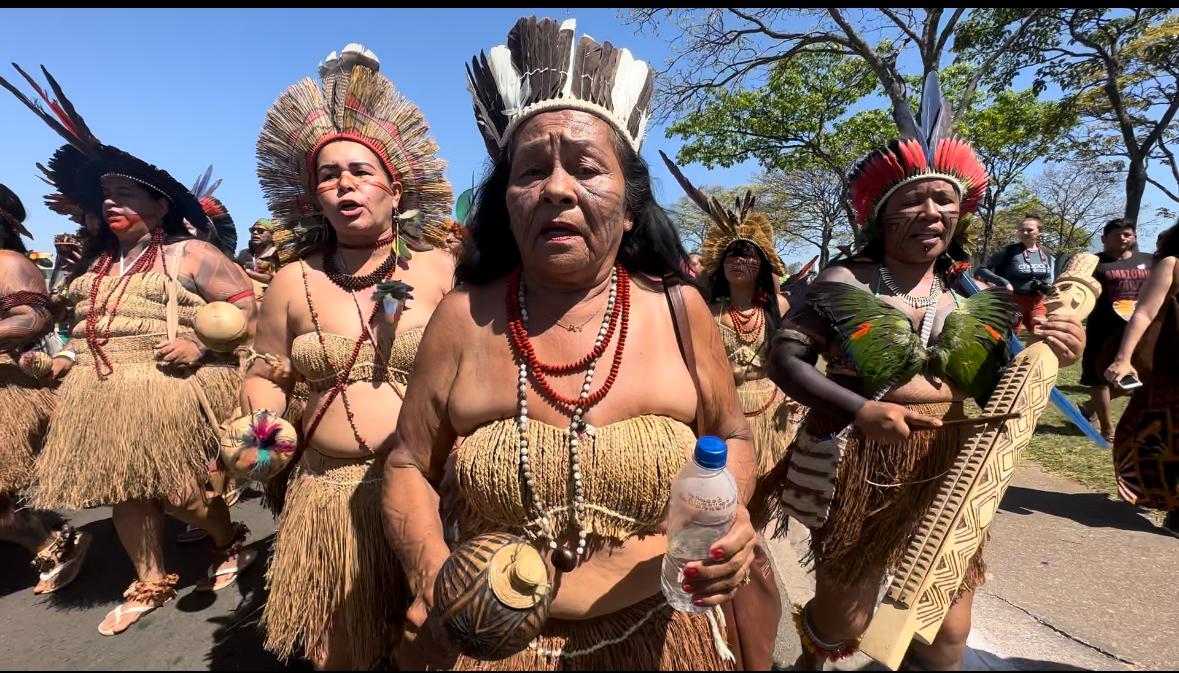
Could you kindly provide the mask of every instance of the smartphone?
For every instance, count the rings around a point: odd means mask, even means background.
[[[1143,383],[1132,374],[1127,374],[1118,381],[1119,387],[1124,390],[1130,390],[1142,387]]]

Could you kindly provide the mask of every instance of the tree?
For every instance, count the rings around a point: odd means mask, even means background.
[[[1008,190],[1019,185],[1028,169],[1037,161],[1058,159],[1068,149],[1067,136],[1077,124],[1077,115],[1067,102],[1039,100],[1033,89],[1021,91],[1004,90],[965,114],[960,131],[971,143],[989,175],[988,188],[977,212],[982,224],[981,256],[985,258],[992,245],[996,213]]]
[[[774,221],[777,238],[779,253],[802,252],[808,255],[818,253],[820,268],[827,265],[833,246],[840,243],[851,243],[854,239],[854,233],[844,210],[845,194],[842,184],[830,179],[829,171],[814,166],[807,168],[762,173],[755,179],[761,190],[757,206]]]
[[[991,64],[986,77],[1003,86],[1025,69],[1034,69],[1038,88],[1052,80],[1061,87],[1087,123],[1077,145],[1094,159],[1124,158],[1125,198],[1122,216],[1137,222],[1148,177],[1147,165],[1152,156],[1166,155],[1161,145],[1179,106],[1179,24],[1169,8],[1144,8],[1113,10],[1106,8],[1033,9],[1005,8],[975,10],[960,27],[954,51],[978,64]],[[1007,28],[1013,21],[1030,21],[1031,28],[1014,37]],[[996,44],[1007,45],[998,59],[994,58]]]
[[[848,188],[847,173],[856,158],[896,135],[887,113],[878,110],[864,111],[848,118],[850,107],[878,88],[874,77],[859,59],[823,54],[808,54],[773,67],[765,86],[755,90],[714,91],[698,110],[688,113],[667,128],[668,136],[677,135],[687,140],[676,157],[680,162],[700,162],[708,166],[729,166],[752,158],[769,173],[803,171],[812,179],[822,170],[826,181],[845,194]],[[849,201],[843,197],[841,207],[854,232],[854,218]]]
[[[666,210],[676,227],[683,245],[688,252],[698,251],[702,244],[705,232],[712,224],[712,219],[685,195],[678,198]],[[750,187],[725,188],[718,186],[699,186],[700,191],[709,197],[716,197],[722,204],[729,205],[739,196],[743,196]]]
[[[1094,166],[1084,161],[1048,166],[1037,178],[1029,181],[1020,201],[1009,208],[1004,215],[1010,219],[1034,213],[1041,215],[1044,223],[1041,233],[1045,245],[1060,256],[1088,249],[1096,235],[1107,221],[1122,214],[1117,192],[1116,172],[1109,166]]]
[[[908,117],[895,113],[907,103],[908,87],[897,65],[899,54],[910,45],[917,50],[922,66],[921,76],[940,67],[945,52],[966,10],[958,7],[946,18],[944,9],[883,8],[874,10],[756,8],[752,9],[720,8],[700,9],[642,8],[630,11],[630,23],[657,33],[671,23],[673,57],[665,69],[659,95],[668,116],[701,104],[711,91],[727,89],[770,66],[789,63],[798,58],[820,54],[858,58],[871,71],[892,104],[894,123],[906,135],[917,135]],[[990,45],[990,54],[976,53],[978,68],[971,75],[953,107],[959,115],[969,108],[978,84],[1010,45],[1018,42],[1029,27],[1037,24],[1039,10],[1028,10],[1003,25],[1010,33]],[[812,21],[809,30],[797,31],[790,27],[807,20]],[[866,35],[880,36],[873,45]]]

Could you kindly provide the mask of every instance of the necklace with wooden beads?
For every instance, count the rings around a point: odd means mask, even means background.
[[[573,571],[586,550],[585,507],[579,448],[586,429],[583,419],[589,409],[604,398],[616,379],[623,355],[629,318],[629,277],[623,266],[619,265],[612,271],[606,311],[592,351],[586,356],[568,365],[545,365],[539,361],[527,333],[528,318],[525,287],[519,270],[507,282],[506,299],[509,327],[509,339],[515,353],[518,366],[518,408],[519,458],[526,494],[530,494],[534,508],[539,514],[539,530],[536,537],[547,539],[553,566],[563,572]],[[546,506],[535,484],[529,453],[527,392],[530,375],[537,387],[551,400],[567,408],[572,415],[567,433],[572,480],[573,523],[578,539],[575,551],[566,546],[560,546],[555,524],[546,512]],[[580,396],[573,398],[566,397],[553,390],[544,375],[546,371],[553,373],[572,373],[582,369],[586,371]],[[593,376],[598,362],[617,329],[618,342],[608,378],[598,391],[591,393]]]

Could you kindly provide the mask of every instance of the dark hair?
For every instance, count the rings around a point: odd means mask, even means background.
[[[0,208],[9,214],[19,222],[23,223],[27,215],[26,211],[19,197],[6,185],[0,184]],[[28,251],[18,231],[9,223],[0,218],[0,227],[6,232],[1,240],[3,244],[0,248],[12,250],[21,254],[27,254]]]
[[[1029,220],[1033,220],[1037,222],[1038,227],[1042,227],[1043,223],[1043,220],[1038,214],[1030,213],[1025,215],[1024,215],[1020,222]]]
[[[655,200],[652,192],[648,164],[614,131],[612,142],[620,162],[625,181],[625,206],[633,221],[632,229],[623,235],[617,259],[629,273],[661,277],[671,275],[684,282],[690,282],[685,272],[687,256],[674,226],[666,213]],[[485,285],[507,275],[519,266],[521,257],[510,228],[510,221],[505,197],[510,180],[511,162],[514,147],[510,145],[493,164],[491,169],[475,191],[475,206],[470,214],[469,235],[464,240],[456,272],[457,282]]]
[[[1126,220],[1123,218],[1115,218],[1110,220],[1104,225],[1102,233],[1103,238],[1113,231],[1118,229],[1129,228],[1136,231],[1136,223],[1132,220]]]
[[[99,213],[100,229],[97,236],[87,236],[84,240],[82,254],[77,266],[80,273],[86,270],[102,252],[109,251],[114,252],[117,248],[117,238],[106,222],[104,216]],[[179,208],[169,199],[164,195],[135,181],[136,186],[143,190],[153,198],[162,198],[168,201],[168,209],[161,222],[164,232],[164,240],[166,244],[193,238],[203,239],[199,232],[195,237],[188,232]]]
[[[778,327],[781,317],[777,297],[777,287],[773,279],[773,270],[767,256],[757,245],[745,240],[738,240],[729,244],[722,255],[720,262],[712,277],[708,295],[710,301],[716,301],[722,298],[731,298],[731,292],[729,283],[725,275],[723,265],[729,255],[740,252],[746,256],[755,255],[761,262],[758,277],[755,284],[755,292],[760,291],[765,293],[768,298],[765,308],[767,316],[765,327],[767,340],[771,338]]]
[[[1179,257],[1179,220],[1176,223],[1159,234],[1154,255],[1154,261],[1159,261],[1166,257]]]

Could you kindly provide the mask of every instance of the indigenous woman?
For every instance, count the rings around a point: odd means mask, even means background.
[[[773,246],[774,228],[766,214],[754,211],[751,194],[736,203],[736,210],[728,210],[714,198],[711,202],[693,186],[669,158],[663,155],[664,161],[690,197],[708,214],[713,223],[705,233],[702,249],[702,277],[708,279],[712,313],[726,349],[743,411],[752,431],[758,458],[758,475],[763,476],[785,457],[805,414],[805,409],[780,391],[768,375],[768,347],[772,336],[789,307],[788,299],[779,293],[776,278],[785,277],[785,268]]]
[[[1133,391],[1133,396],[1117,427],[1113,449],[1114,463],[1122,498],[1133,504],[1166,512],[1163,527],[1179,535],[1179,441],[1174,420],[1179,412],[1179,370],[1174,355],[1174,339],[1179,336],[1179,223],[1159,235],[1150,276],[1143,288],[1114,360],[1104,374],[1110,385],[1118,387],[1125,376],[1140,374],[1134,363],[1141,363],[1145,385]]]
[[[111,504],[115,527],[138,575],[124,594],[126,600],[109,613],[98,628],[103,635],[116,635],[175,596],[178,575],[165,572],[162,534],[165,509],[183,521],[209,531],[215,546],[213,563],[197,588],[211,590],[227,587],[254,560],[255,552],[243,548],[246,527],[233,524],[221,497],[206,498],[204,486],[209,477],[208,463],[217,445],[216,425],[231,414],[239,381],[235,366],[204,348],[191,328],[198,309],[210,301],[227,301],[240,307],[252,322],[255,304],[248,280],[212,241],[221,242],[216,230],[194,195],[165,171],[112,146],[99,142],[50,76],[46,75],[58,101],[48,102],[56,117],[44,112],[6,81],[0,81],[69,142],[49,160],[48,173],[57,190],[87,211],[103,215],[97,234],[87,239],[78,268],[87,270],[72,281],[66,294],[77,314],[70,347],[54,359],[53,374],[65,377],[36,468],[36,504],[43,507],[76,509]]]
[[[481,185],[459,269],[459,287],[440,304],[423,338],[419,360],[431,364],[414,375],[386,469],[384,500],[387,536],[404,565],[413,597],[400,662],[404,667],[457,665],[459,669],[722,669],[731,666],[714,612],[675,612],[661,595],[660,566],[668,545],[662,527],[672,482],[693,452],[695,429],[728,441],[728,464],[746,501],[757,472],[748,427],[738,402],[722,343],[704,301],[694,289],[679,284],[686,256],[669,221],[652,197],[648,168],[638,153],[647,119],[654,72],[626,51],[576,35],[574,21],[519,19],[504,45],[474,59],[469,76],[477,120],[495,165]],[[454,500],[444,523],[463,540],[494,531],[521,536],[542,550],[557,577],[548,620],[536,641],[504,660],[489,663],[445,656],[453,649],[435,630],[434,580],[449,553],[437,501]],[[726,604],[749,576],[757,536],[742,505],[731,530],[712,545],[709,559],[686,564],[684,587],[701,609]],[[464,436],[446,476],[455,487],[437,492],[456,439]],[[692,371],[686,364],[680,339],[695,353]],[[770,642],[762,658],[746,665],[769,667]]]
[[[454,280],[454,258],[448,251],[432,249],[422,236],[423,227],[439,227],[451,210],[452,192],[422,111],[396,91],[373,53],[353,43],[321,64],[318,81],[307,78],[291,86],[268,111],[258,144],[258,173],[276,225],[274,239],[284,266],[273,276],[263,302],[256,344],[258,355],[244,382],[245,410],[285,413],[296,377],[306,382],[310,394],[301,421],[302,454],[288,484],[268,576],[269,598],[263,615],[266,647],[287,659],[298,649],[318,668],[371,669],[395,639],[406,604],[406,590],[393,553],[382,534],[379,502],[385,454],[396,426],[425,325]]]
[[[0,539],[22,545],[33,554],[33,565],[41,572],[34,594],[49,593],[64,587],[76,578],[90,542],[90,536],[67,525],[56,531],[50,530],[40,513],[19,506],[19,498],[32,483],[36,455],[41,446],[56,400],[48,372],[49,354],[38,348],[41,338],[52,331],[53,324],[45,279],[41,272],[28,258],[22,236],[31,236],[23,224],[26,212],[21,200],[6,186],[0,184]]]
[[[952,288],[957,261],[966,259],[959,219],[976,208],[986,186],[987,174],[970,147],[940,126],[892,142],[862,159],[851,172],[851,196],[858,220],[866,227],[867,245],[848,262],[827,267],[811,287],[806,301],[795,305],[776,336],[770,374],[786,392],[811,408],[788,462],[766,480],[771,503],[788,496],[781,510],[811,526],[817,588],[815,598],[795,615],[804,649],[797,666],[808,669],[850,653],[873,613],[881,577],[899,562],[908,540],[962,446],[969,427],[962,422],[966,397],[985,402],[996,384],[1005,359],[1005,336],[1016,311],[1005,288],[989,289],[968,297]],[[980,552],[970,563],[956,601],[931,645],[914,643],[909,653],[922,669],[945,669],[959,666],[969,629],[973,591],[983,582],[985,569]],[[1064,367],[1080,357],[1084,333],[1076,319],[1037,320],[1032,333],[1050,343]],[[934,77],[930,79],[925,102],[944,105]],[[949,109],[926,110],[921,119],[950,119]],[[813,366],[820,353],[827,359],[826,376]]]

